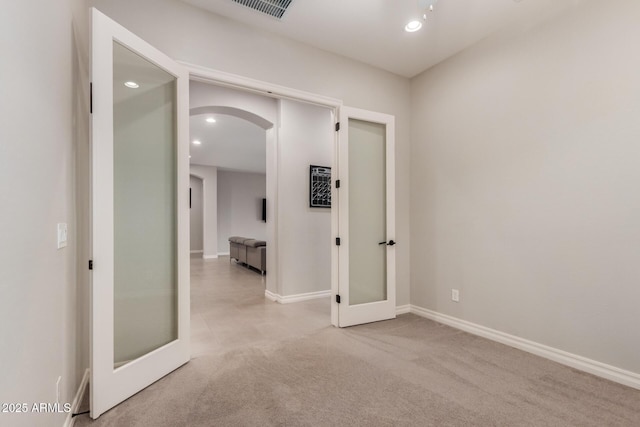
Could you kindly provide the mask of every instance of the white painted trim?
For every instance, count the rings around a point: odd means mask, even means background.
[[[281,298],[279,295],[272,292],[268,290],[265,290],[265,297],[270,300],[274,302],[279,302],[280,297]]]
[[[281,258],[279,248],[279,231],[278,220],[279,204],[278,193],[279,171],[280,166],[278,156],[279,136],[278,125],[266,130],[266,174],[265,178],[266,190],[266,207],[268,220],[266,224],[266,238],[269,254],[266,261],[266,267],[269,274],[266,278],[266,289],[270,289],[277,292],[279,288],[279,261]],[[280,118],[278,115],[277,122],[279,124]]]
[[[78,413],[89,381],[90,372],[89,369],[86,369],[73,400],[71,404],[71,409],[67,416],[63,425],[63,427],[74,427],[76,417],[72,417],[74,413]]]
[[[331,304],[331,324],[336,327],[339,327],[339,306],[334,295],[339,295],[339,290],[340,268],[339,270],[340,254],[339,247],[333,243],[337,237],[340,237],[339,219],[340,205],[338,190],[336,186],[336,182],[339,178],[339,132],[334,132],[332,164],[332,170],[336,172],[332,174],[332,191],[331,198],[332,202],[331,213],[331,280],[331,289],[332,293]],[[334,110],[332,113],[333,122],[335,127],[339,122],[340,116],[340,112]]]
[[[292,295],[282,296],[269,291],[265,289],[265,297],[270,300],[277,302],[281,304],[286,304],[300,302],[315,299],[329,297],[332,295],[332,291],[330,290],[314,292]]]
[[[220,257],[221,256],[230,256],[230,252],[218,252],[218,254],[216,254]]]
[[[203,259],[217,259],[218,257],[218,255],[204,255],[203,253]]]
[[[407,305],[397,306],[396,307],[396,315],[406,314],[411,312],[411,305],[409,304],[405,304]]]
[[[214,82],[219,85],[251,91],[274,98],[295,100],[333,108],[339,108],[342,104],[341,100],[287,87],[274,84],[213,69],[182,61],[176,61],[188,69],[191,79],[197,81],[208,83]]]
[[[203,250],[191,250],[190,253],[193,254],[199,253],[203,253]]]
[[[280,303],[284,304],[293,303],[309,300],[321,298],[330,297],[332,293],[331,290],[321,291],[301,294],[282,296]]]
[[[588,373],[640,390],[640,374],[619,368],[561,350],[486,327],[420,307],[412,305],[410,312],[422,317],[450,326],[454,328],[504,344]]]

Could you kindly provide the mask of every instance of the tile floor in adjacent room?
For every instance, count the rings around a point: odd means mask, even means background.
[[[330,326],[330,298],[323,298],[291,304],[280,304],[264,298],[266,277],[239,264],[234,260],[230,261],[228,256],[206,260],[193,253],[191,260],[191,353],[193,358],[208,354],[221,354],[240,347],[258,345],[272,341],[298,337]]]

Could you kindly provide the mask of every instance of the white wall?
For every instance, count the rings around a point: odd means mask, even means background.
[[[546,24],[500,40],[487,40],[412,80],[413,101],[411,183],[412,276],[411,300],[414,304],[638,373],[640,368],[640,329],[636,327],[640,297],[640,200],[636,186],[640,179],[640,57],[638,53],[640,1],[594,2],[577,3],[573,11]],[[461,301],[457,304],[450,301],[451,287],[461,290]]]
[[[259,240],[267,240],[266,223],[262,221],[262,201],[266,196],[266,178],[265,174],[219,170],[218,170],[218,247],[219,254],[229,254],[229,245],[228,238],[232,236],[242,236]]]
[[[287,100],[280,100],[279,156],[278,163],[279,167],[278,216],[280,291],[282,296],[330,290],[331,286],[331,209],[309,207],[309,165],[332,166],[334,134],[332,127],[333,119],[329,109]]]
[[[203,258],[208,259],[213,258],[217,258],[218,254],[217,219],[217,168],[211,166],[193,165],[190,165],[190,174],[201,179],[203,183],[202,185],[203,213]]]
[[[190,251],[203,251],[203,180],[192,175],[190,177],[191,200],[190,219]]]
[[[88,131],[87,20],[83,2],[79,0],[49,1],[37,0],[29,2],[3,2],[0,17],[0,50],[2,54],[0,81],[0,208],[0,338],[0,402],[56,402],[56,380],[61,376],[61,402],[71,402],[87,362],[88,342],[83,325],[78,319],[78,313],[86,313],[86,251],[86,242],[77,239],[86,221],[86,212],[77,216],[75,204],[87,203],[82,184],[76,185],[76,159],[87,153]],[[0,424],[15,426],[61,426],[67,414],[0,414]],[[56,248],[56,223],[68,223],[69,237],[68,247],[61,249]],[[82,275],[77,268],[80,263],[84,267]]]
[[[174,58],[207,67],[340,99],[347,105],[396,115],[396,155],[397,249],[397,304],[401,305],[409,303],[409,177],[410,153],[409,140],[410,118],[409,106],[410,100],[408,79],[269,33],[238,24],[231,20],[201,10],[181,2],[170,0],[140,0],[133,2],[122,0],[94,0],[89,3],[95,5],[106,14]]]

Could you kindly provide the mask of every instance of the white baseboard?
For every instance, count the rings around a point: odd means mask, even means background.
[[[275,302],[279,302],[280,296],[276,294],[269,291],[270,290],[265,290],[265,297],[270,300]]]
[[[410,312],[422,317],[462,330],[466,332],[492,340],[539,356],[582,371],[640,390],[640,374],[622,369],[561,350],[499,331],[420,307],[411,304]]]
[[[230,252],[220,252],[219,251],[218,256],[229,256],[230,254]]]
[[[203,259],[217,259],[218,257],[218,255],[204,255],[203,253]]]
[[[89,369],[86,369],[80,384],[71,405],[71,411],[67,415],[67,417],[62,427],[72,427],[75,423],[75,417],[73,417],[73,413],[78,413],[87,386],[89,381]]]
[[[313,299],[329,297],[331,296],[331,290],[321,291],[301,294],[282,296],[271,292],[265,289],[265,297],[272,301],[284,304],[294,303]]]
[[[203,253],[203,250],[191,250],[190,253],[193,254],[199,253]]]
[[[411,305],[409,304],[405,304],[407,305],[397,306],[396,307],[396,315],[406,314],[411,312]]]

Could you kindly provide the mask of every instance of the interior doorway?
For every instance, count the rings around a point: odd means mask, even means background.
[[[190,107],[191,121],[190,149],[191,176],[202,181],[203,229],[202,254],[192,254],[192,294],[192,347],[194,357],[216,351],[211,341],[212,329],[224,342],[219,345],[233,348],[237,340],[268,337],[276,330],[279,334],[298,333],[306,328],[330,326],[331,264],[331,209],[310,206],[309,183],[310,165],[323,165],[329,172],[333,163],[334,117],[331,109],[195,81],[190,81]],[[261,132],[262,138],[254,132],[254,141],[262,144],[263,152],[246,147],[243,135],[222,135],[218,154],[208,146],[217,142],[205,137],[206,131],[230,120],[243,121]],[[229,238],[234,236],[266,242],[266,275],[249,260],[231,252]],[[245,188],[256,182],[259,172],[263,172],[265,192],[262,196]],[[240,311],[253,322],[236,321],[229,325],[219,314],[233,319]],[[280,323],[290,316],[295,319],[292,330]],[[237,200],[247,196],[254,201],[241,205]],[[225,213],[223,203],[236,204]],[[207,202],[206,197],[215,198],[217,206]],[[234,221],[244,224],[239,228],[229,224]],[[266,210],[264,223],[262,208],[264,198]],[[245,189],[240,188],[240,181],[244,181]],[[246,247],[247,254],[254,248]],[[248,269],[237,264],[250,265]]]
[[[202,256],[204,247],[203,242],[203,223],[203,212],[203,179],[190,173],[189,188],[190,230],[190,250],[191,256],[197,255]]]
[[[200,193],[198,182],[194,182],[195,188],[192,187],[192,235],[191,252],[199,251],[206,260],[229,255],[229,237],[236,235],[243,235],[262,241],[267,241],[267,227],[262,210],[266,192],[266,134],[273,125],[256,116],[256,120],[246,120],[250,115],[248,111],[215,106],[191,108],[190,125],[190,173],[194,180],[198,179],[202,181],[202,189]],[[203,87],[211,97],[211,102],[215,102],[216,91],[207,87]],[[199,211],[193,211],[202,207],[202,227],[198,215]]]

